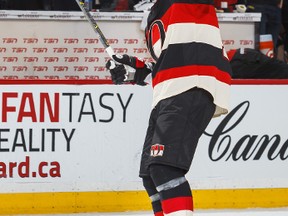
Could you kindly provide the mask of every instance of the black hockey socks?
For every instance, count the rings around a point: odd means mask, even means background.
[[[151,200],[153,210],[154,214],[154,216],[163,216],[163,213],[160,200],[160,195],[156,189],[156,188],[151,178],[152,177],[143,177],[143,184]]]
[[[185,171],[181,169],[169,166],[164,165],[152,164],[150,167],[150,174],[153,181],[160,196],[162,209],[163,209],[164,215],[175,216],[192,216],[193,212],[193,202],[191,190],[189,184],[184,176],[185,175]]]

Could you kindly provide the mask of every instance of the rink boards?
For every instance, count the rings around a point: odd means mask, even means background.
[[[32,84],[27,81],[2,81],[0,96],[1,103],[0,152],[1,156],[0,165],[0,214],[97,212],[112,212],[146,210],[150,209],[149,199],[144,191],[138,172],[140,156],[151,105],[151,86],[142,87],[129,85],[117,86],[95,82],[60,82],[46,82],[36,81]],[[228,115],[213,119],[200,141],[192,167],[187,177],[192,187],[196,209],[268,207],[281,207],[288,206],[287,157],[288,137],[287,133],[288,81],[255,81],[234,81],[231,94],[231,109]]]

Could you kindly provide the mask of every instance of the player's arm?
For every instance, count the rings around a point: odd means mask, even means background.
[[[106,67],[110,72],[112,80],[114,84],[119,84],[130,83],[139,85],[144,86],[148,83],[145,82],[146,77],[151,73],[154,65],[154,63],[146,62],[143,60],[133,56],[129,56],[125,54],[123,55],[114,55],[113,58],[106,63]],[[136,70],[133,73],[129,72],[125,66],[128,66],[133,68]],[[117,64],[114,63],[117,62]]]

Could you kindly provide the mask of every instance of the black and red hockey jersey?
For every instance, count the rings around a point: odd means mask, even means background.
[[[230,77],[231,68],[225,51],[223,47],[217,18],[213,2],[213,0],[158,0],[152,8],[147,21],[146,36],[148,48],[152,57],[156,60],[156,64],[153,70],[152,76],[153,94],[153,107],[161,100],[181,93],[195,87],[202,88],[210,92],[214,99],[214,102],[217,106],[215,116],[222,114],[227,112],[231,78]]]

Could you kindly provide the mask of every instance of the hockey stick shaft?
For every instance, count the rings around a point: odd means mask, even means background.
[[[97,23],[92,16],[87,8],[84,3],[79,0],[75,0],[77,3],[79,7],[84,14],[86,18],[95,31],[98,35],[101,42],[110,58],[114,59],[113,58],[113,55],[115,55],[113,48],[110,46],[106,38],[99,27]],[[125,68],[127,73],[126,72],[125,81],[133,80],[134,78],[135,73],[135,69],[127,65],[124,65]],[[116,64],[118,63],[114,62],[116,66]]]
[[[84,3],[79,0],[75,0],[77,3],[79,7],[84,14],[86,18],[90,24],[93,28],[94,30],[98,35],[101,42],[109,56],[112,58],[113,54],[114,56],[115,54],[112,48],[109,44],[106,38],[103,33],[99,27],[97,23],[87,8],[86,6],[85,8],[85,3]]]

